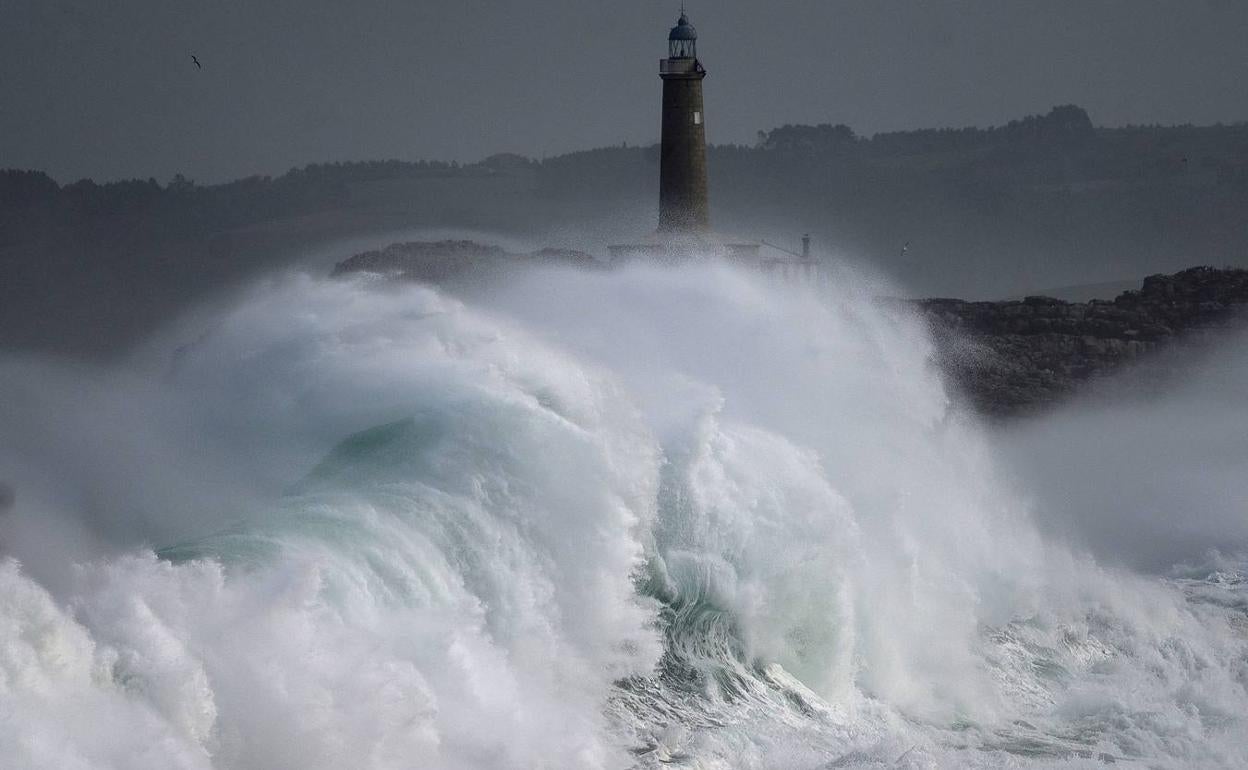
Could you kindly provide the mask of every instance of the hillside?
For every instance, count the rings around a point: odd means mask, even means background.
[[[1083,110],[1069,106],[993,128],[940,129],[857,136],[848,126],[785,126],[761,133],[755,145],[710,148],[711,200],[717,229],[784,244],[809,231],[818,251],[875,266],[916,296],[944,295],[986,299],[1033,294],[1045,287],[1097,284],[1199,264],[1248,264],[1248,125],[1097,128]],[[37,171],[0,171],[0,348],[112,355],[189,303],[341,240],[420,230],[498,233],[522,241],[600,253],[608,243],[635,237],[655,226],[658,148],[619,146],[536,160],[502,154],[474,164],[390,161],[318,164],[283,174],[202,187],[187,179],[60,183]]]

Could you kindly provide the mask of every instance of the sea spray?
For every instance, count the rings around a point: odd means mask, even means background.
[[[1153,765],[1236,766],[1244,761],[1247,667],[1238,562],[1165,580],[1105,567],[1036,530],[1026,496],[1004,481],[991,438],[942,389],[922,324],[876,302],[855,280],[818,292],[718,266],[589,273],[538,269],[458,300],[426,287],[291,277],[259,285],[208,323],[170,329],[120,369],[88,372],[52,362],[4,361],[0,467],[19,494],[2,527],[0,682],[0,748],[19,767],[631,767],[668,763],[696,767],[1096,765],[1107,759]]]
[[[248,455],[248,462],[279,470],[319,437],[357,431],[315,464],[273,505],[238,522],[236,511],[221,511],[217,534],[143,553],[86,564],[67,598],[68,609],[109,659],[103,677],[79,678],[80,688],[118,692],[161,717],[160,726],[187,753],[223,767],[409,767],[415,757],[425,767],[622,766],[622,751],[607,742],[602,705],[614,678],[651,669],[658,652],[650,605],[632,589],[654,507],[658,452],[625,398],[597,374],[542,348],[517,330],[481,321],[462,306],[426,289],[377,295],[352,285],[298,279],[262,292],[222,318],[214,331],[182,356],[165,381],[180,420],[162,428],[191,442],[205,434]],[[26,752],[8,754],[29,765],[105,764],[114,746],[65,735],[50,763]],[[9,694],[17,708],[38,694],[20,690]],[[23,734],[35,737],[55,726],[26,724]],[[272,446],[277,432],[289,436],[289,446]]]

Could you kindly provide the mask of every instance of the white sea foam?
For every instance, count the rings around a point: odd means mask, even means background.
[[[459,301],[427,288],[292,277],[258,286],[204,327],[170,329],[125,365],[104,371],[36,361],[0,362],[0,475],[17,489],[17,505],[0,523],[0,711],[0,752],[13,767],[366,768],[625,767],[670,762],[698,767],[1098,765],[1106,757],[1146,766],[1237,766],[1247,762],[1248,677],[1242,572],[1234,560],[1161,579],[1104,566],[1037,529],[1045,496],[1006,481],[993,438],[952,405],[930,363],[931,346],[918,323],[874,303],[859,282],[818,293],[706,266],[610,272],[533,271]]]

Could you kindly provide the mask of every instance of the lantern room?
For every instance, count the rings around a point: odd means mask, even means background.
[[[682,10],[677,25],[671,29],[669,36],[669,59],[696,59],[696,43],[697,35],[687,16]]]

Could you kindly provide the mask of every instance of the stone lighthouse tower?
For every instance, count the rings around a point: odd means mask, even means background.
[[[671,29],[668,39],[668,56],[660,61],[660,76],[663,82],[660,181],[660,208],[657,232],[649,234],[636,242],[609,246],[612,263],[619,264],[640,259],[668,263],[707,259],[724,259],[741,264],[759,265],[759,243],[732,238],[711,232],[708,199],[707,160],[702,85],[706,72],[697,58],[696,32],[683,10],[676,26]]]
[[[702,82],[707,73],[697,58],[696,46],[697,34],[683,10],[676,26],[669,31],[669,57],[660,61],[660,76],[663,81],[659,233],[696,235],[710,231],[706,151]]]

